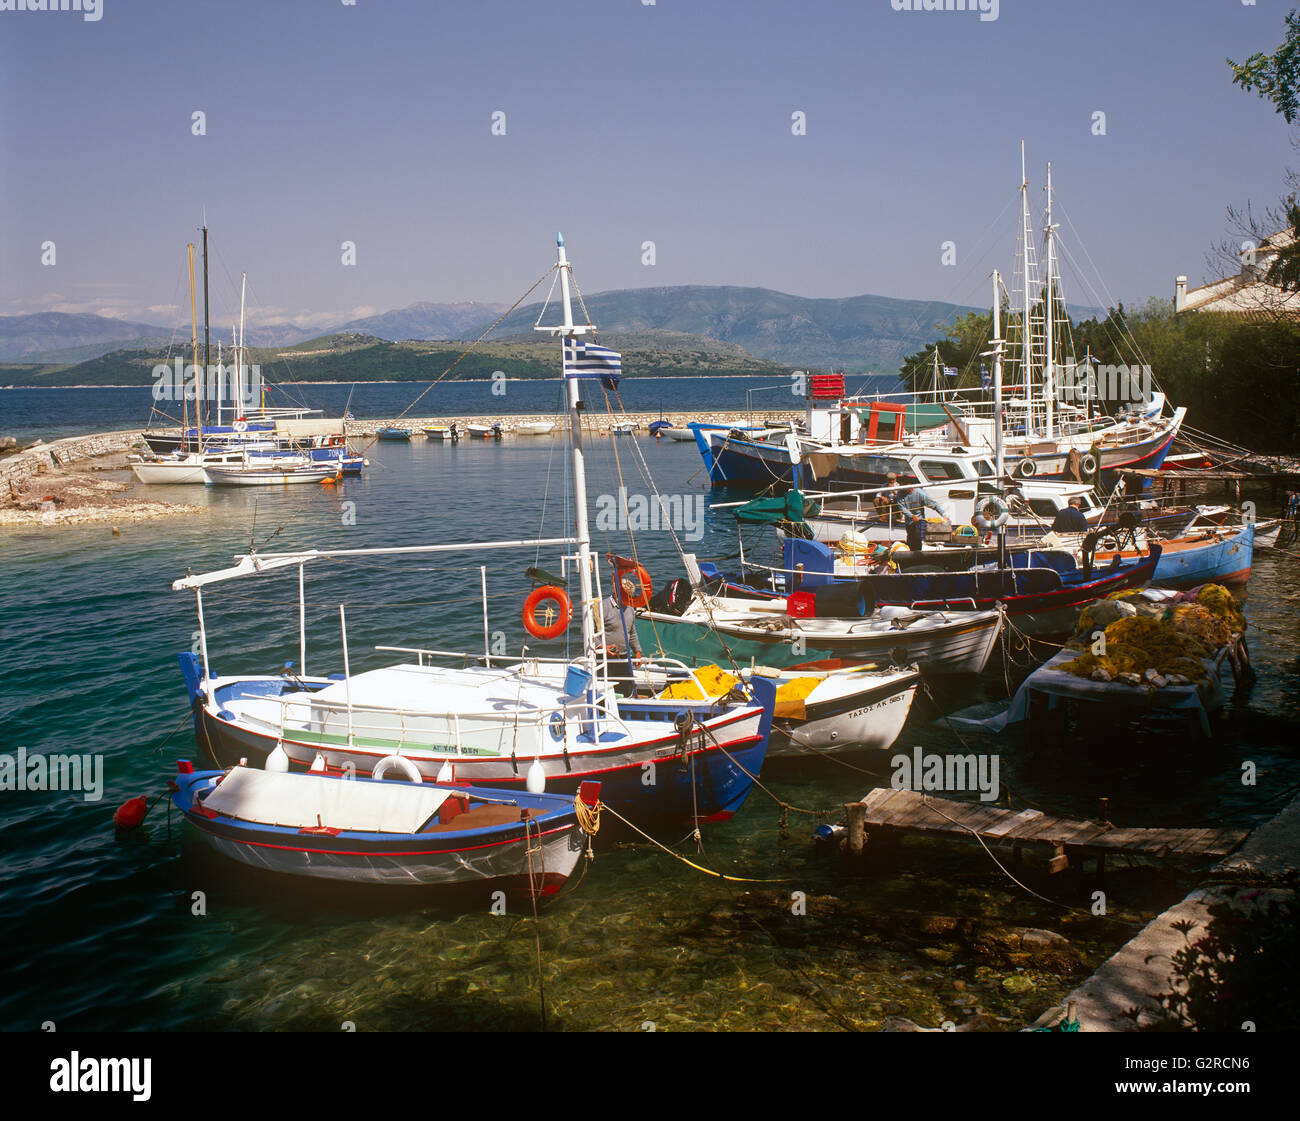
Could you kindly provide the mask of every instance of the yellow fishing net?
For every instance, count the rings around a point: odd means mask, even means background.
[[[737,683],[739,679],[714,664],[695,669],[695,677],[699,682],[699,686],[691,679],[671,685],[659,694],[659,699],[670,700],[699,700],[726,695]],[[774,714],[776,718],[803,720],[806,714],[805,700],[821,682],[821,677],[798,677],[778,685]]]

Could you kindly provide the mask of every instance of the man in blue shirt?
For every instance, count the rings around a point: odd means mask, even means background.
[[[948,518],[948,512],[930,495],[919,486],[914,485],[899,499],[899,504],[908,515],[922,518],[924,509],[930,509],[942,518]]]
[[[1051,530],[1058,533],[1065,533],[1086,532],[1089,528],[1086,518],[1081,509],[1081,501],[1078,497],[1070,499],[1068,505],[1057,513],[1052,523]]]

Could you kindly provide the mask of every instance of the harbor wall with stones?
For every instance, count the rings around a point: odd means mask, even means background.
[[[0,493],[12,494],[23,488],[30,479],[37,475],[71,467],[78,463],[108,455],[125,453],[141,440],[141,435],[138,429],[71,437],[35,445],[0,459]]]

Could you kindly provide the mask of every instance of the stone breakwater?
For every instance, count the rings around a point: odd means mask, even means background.
[[[0,497],[11,497],[16,490],[25,489],[29,481],[35,476],[60,470],[80,462],[112,455],[123,455],[141,440],[140,429],[72,437],[35,445],[0,459]]]
[[[485,413],[465,416],[404,416],[399,418],[354,420],[347,423],[347,433],[358,437],[373,436],[379,427],[411,428],[418,435],[424,426],[446,426],[454,423],[463,431],[466,425],[501,423],[506,436],[517,434],[520,426],[536,423],[555,423],[557,433],[563,430],[565,418],[554,413],[540,414]],[[745,411],[720,413],[716,416],[703,416],[698,413],[663,412],[662,419],[683,430],[692,421],[733,425],[749,425],[751,416],[754,425],[792,423],[803,418],[803,412],[792,410],[756,410],[751,414]],[[584,430],[606,436],[615,425],[630,421],[636,423],[638,431],[645,432],[650,423],[661,419],[660,411],[615,413],[596,412],[594,408],[583,413]]]
[[[139,429],[72,437],[35,445],[0,459],[0,527],[22,527],[99,524],[128,523],[198,513],[198,506],[143,499],[131,484],[105,479],[94,472],[125,467],[124,455],[142,440]]]

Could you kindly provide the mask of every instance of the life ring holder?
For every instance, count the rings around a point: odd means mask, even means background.
[[[653,591],[651,579],[646,569],[641,564],[628,564],[626,565],[616,565],[615,582],[615,593],[623,606],[630,606],[634,608],[643,608],[648,607]],[[632,573],[640,586],[641,590],[640,594],[625,600],[621,586],[621,581],[627,573]]]
[[[424,781],[418,769],[410,759],[400,755],[393,754],[381,758],[375,765],[371,773],[371,778],[377,781],[383,780],[384,776],[391,770],[395,768],[399,770],[408,781],[418,783]]]
[[[548,640],[559,637],[567,629],[572,616],[572,606],[570,598],[564,589],[554,585],[544,585],[533,590],[525,601],[522,612],[522,622],[528,633],[537,639]],[[544,624],[537,619],[537,609],[542,603],[550,601],[558,607],[558,618],[549,624]]]
[[[1017,464],[1015,469],[1015,473],[1022,478],[1030,478],[1035,476],[1037,472],[1037,464],[1032,458],[1026,457]]]

